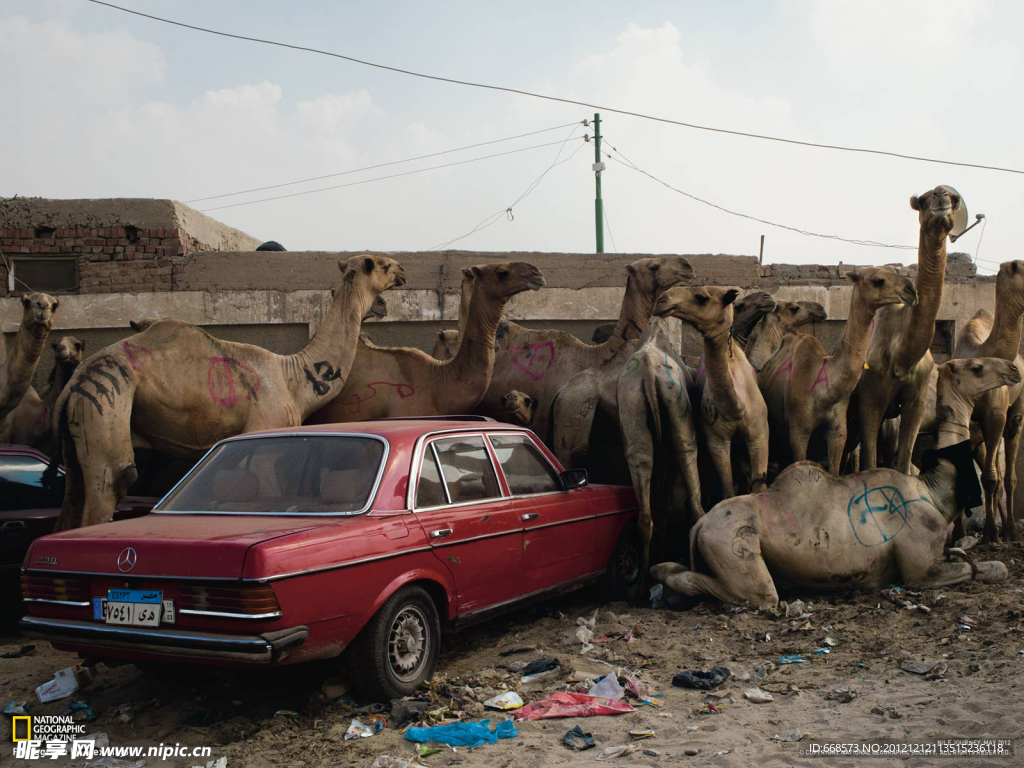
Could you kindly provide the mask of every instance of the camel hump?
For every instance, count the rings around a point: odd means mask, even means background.
[[[786,492],[790,490],[807,493],[809,483],[819,483],[823,481],[833,481],[837,480],[826,471],[819,463],[812,461],[800,461],[792,464],[780,473],[770,488],[770,492]]]

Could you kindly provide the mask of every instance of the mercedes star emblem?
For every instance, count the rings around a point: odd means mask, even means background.
[[[135,549],[131,547],[126,547],[119,555],[117,561],[117,567],[122,572],[126,572],[133,569],[137,561],[137,553]]]

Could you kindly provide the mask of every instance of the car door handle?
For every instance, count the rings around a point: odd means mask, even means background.
[[[521,521],[527,521],[535,519],[539,517],[539,513],[528,513],[521,515]]]
[[[453,531],[452,527],[430,531],[430,538],[434,539],[441,538],[451,535]]]

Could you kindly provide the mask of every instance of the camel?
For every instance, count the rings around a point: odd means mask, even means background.
[[[49,375],[48,387],[41,396],[33,387],[29,387],[21,402],[8,418],[4,425],[0,425],[0,441],[26,445],[48,452],[52,446],[51,416],[55,404],[69,379],[83,359],[86,343],[72,336],[64,336],[50,346],[54,349],[55,363]],[[4,427],[9,421],[10,435],[4,435]]]
[[[72,377],[55,407],[55,445],[62,447],[67,478],[64,503],[56,530],[92,525],[108,519],[116,503],[137,479],[133,447],[149,448],[178,457],[197,457],[218,441],[240,433],[269,428],[296,426],[342,391],[354,358],[361,320],[380,292],[405,283],[403,267],[390,258],[361,254],[338,264],[344,275],[325,320],[305,348],[295,355],[279,355],[257,346],[218,340],[192,324],[169,319],[154,323],[144,331],[105,348],[86,359]]]
[[[732,444],[735,439],[744,443],[750,460],[749,489],[755,492],[765,487],[767,470],[769,437],[767,407],[757,384],[757,375],[742,350],[732,337],[733,315],[732,304],[738,296],[738,290],[718,287],[678,287],[666,291],[659,299],[654,309],[655,316],[674,316],[693,326],[703,336],[703,356],[696,386],[701,393],[701,428],[705,436],[710,457],[720,479],[725,499],[736,494],[732,465]]]
[[[639,338],[650,319],[652,307],[660,291],[693,278],[693,268],[681,255],[639,259],[626,267],[627,282],[615,331],[605,344],[588,344],[569,333],[553,330],[535,330],[510,322],[500,326],[497,338],[499,346],[490,387],[476,412],[499,419],[505,414],[501,404],[501,397],[512,389],[528,392],[540,403],[533,428],[542,437],[549,434],[551,408],[558,391],[578,373],[594,367],[609,359],[627,341]]]
[[[765,493],[752,494],[720,502],[694,526],[690,533],[691,570],[671,562],[653,567],[651,576],[673,590],[692,596],[710,595],[722,601],[766,610],[778,605],[778,587],[800,587],[818,590],[879,589],[897,582],[916,589],[944,587],[969,581],[996,582],[1005,580],[1009,573],[1003,562],[948,562],[944,556],[947,528],[957,514],[981,501],[967,424],[977,398],[985,391],[1021,382],[1020,372],[1012,362],[993,358],[952,360],[940,366],[938,403],[951,418],[939,435],[937,450],[926,453],[925,468],[917,477],[889,469],[875,469],[836,478],[811,461],[790,465]],[[960,549],[948,553],[967,557]]]
[[[460,341],[464,333],[469,314],[469,308],[475,276],[471,268],[464,268],[462,272],[463,276],[460,289],[460,300],[458,320],[458,325],[456,330],[445,329],[438,332],[438,337],[431,355],[438,360],[445,361],[454,358],[458,351]]]
[[[910,280],[883,268],[869,267],[857,272],[847,272],[846,277],[853,285],[849,314],[843,334],[833,352],[828,354],[819,340],[812,335],[796,332],[786,335],[777,353],[761,369],[757,381],[771,415],[770,425],[773,444],[780,447],[780,456],[785,453],[786,435],[793,462],[806,460],[812,434],[821,427],[825,432],[829,471],[839,475],[847,434],[847,411],[850,399],[867,365],[865,361],[872,324],[876,314],[882,308],[893,304],[912,305],[918,296]]]
[[[733,305],[733,337],[737,344],[746,351],[750,335],[765,316],[775,311],[778,305],[777,301],[769,294],[763,291],[754,291],[736,300]]]
[[[997,389],[986,393],[978,401],[971,418],[980,424],[985,444],[983,482],[985,493],[985,537],[990,541],[999,541],[1001,535],[1011,540],[1016,540],[1016,529],[1013,511],[1013,496],[1016,483],[1015,465],[1024,421],[1024,385],[1018,384],[1012,387]],[[1007,261],[1000,265],[997,276],[995,315],[980,309],[959,333],[952,358],[995,357],[1014,362],[1024,377],[1024,360],[1019,353],[1024,313],[1024,261]],[[999,442],[1004,439],[1005,465],[1003,484],[1005,491],[1005,507],[1000,503],[999,472],[997,466]]]
[[[530,427],[537,410],[537,401],[529,395],[513,389],[501,399],[506,412],[506,421],[524,426]]]
[[[307,423],[336,423],[404,416],[423,416],[472,413],[490,384],[495,357],[494,341],[498,324],[505,307],[513,296],[528,290],[539,290],[545,283],[542,273],[536,266],[523,262],[473,266],[472,294],[465,328],[455,358],[442,362],[417,349],[402,347],[380,347],[360,338],[351,374],[340,395],[308,418]]]
[[[827,313],[821,303],[809,301],[780,302],[774,310],[763,316],[749,333],[748,340],[743,348],[748,360],[756,370],[760,371],[781,345],[784,335],[807,324],[822,322],[827,318]]]
[[[44,350],[47,338],[53,327],[55,313],[59,305],[57,300],[45,293],[34,293],[22,297],[23,315],[9,358],[0,358],[0,424],[5,423],[10,415],[19,404],[29,389],[37,366]],[[5,353],[6,349],[0,342],[0,347]]]
[[[638,531],[640,535],[644,575],[648,572],[654,525],[652,510],[652,478],[664,475],[673,476],[677,470],[687,494],[687,504],[694,523],[703,515],[697,457],[697,436],[688,389],[692,372],[678,357],[669,338],[668,320],[654,317],[639,341],[638,348],[621,369],[616,386],[617,411],[625,456],[639,508]],[[660,459],[666,466],[656,468]],[[663,486],[661,496],[668,496]]]
[[[955,213],[964,205],[960,196],[948,187],[940,186],[919,196],[910,198],[910,207],[919,214],[918,272],[915,285],[919,301],[913,306],[891,306],[878,311],[867,355],[868,369],[864,371],[856,392],[860,430],[861,470],[877,466],[877,440],[882,419],[901,415],[900,429],[895,468],[905,473],[910,471],[912,451],[923,419],[928,382],[935,363],[929,350],[935,331],[935,323],[942,297],[946,260],[946,238],[953,229]]]

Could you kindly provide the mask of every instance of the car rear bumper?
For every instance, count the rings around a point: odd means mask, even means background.
[[[157,654],[186,660],[190,658],[225,662],[267,665],[278,662],[302,647],[308,635],[308,627],[300,626],[258,635],[234,635],[167,629],[108,625],[82,621],[26,616],[19,623],[19,628],[26,634],[60,644],[107,650],[124,650],[134,653]]]

